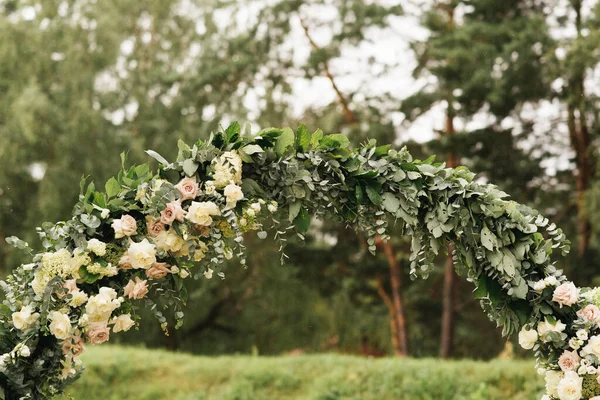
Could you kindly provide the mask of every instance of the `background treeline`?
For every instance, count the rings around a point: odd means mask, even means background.
[[[252,128],[304,124],[347,135],[356,143],[369,139],[408,146],[417,159],[434,154],[450,166],[464,164],[520,201],[538,209],[564,229],[574,244],[572,255],[559,263],[579,285],[600,284],[598,231],[600,227],[600,186],[596,158],[600,128],[600,6],[597,1],[569,0],[361,1],[357,0],[265,1],[187,0],[101,0],[6,0],[0,4],[0,272],[5,275],[26,258],[3,241],[12,234],[37,245],[35,227],[43,221],[67,219],[78,195],[78,181],[84,174],[100,184],[118,170],[121,151],[128,151],[129,162],[146,162],[145,149],[151,148],[173,158],[178,138],[191,142],[234,120],[249,121]],[[366,354],[489,358],[500,354],[506,343],[472,298],[472,286],[457,276],[446,257],[440,257],[438,270],[426,281],[409,281],[407,265],[410,242],[398,233],[390,243],[380,243],[377,257],[369,256],[363,238],[348,228],[327,222],[314,222],[305,243],[289,243],[286,264],[282,266],[274,244],[248,236],[250,252],[247,270],[233,261],[226,279],[188,281],[189,300],[186,324],[166,337],[149,315],[139,332],[128,333],[118,340],[210,354],[239,352],[267,354],[332,351]],[[434,121],[435,132],[425,140],[414,133],[424,121]]]

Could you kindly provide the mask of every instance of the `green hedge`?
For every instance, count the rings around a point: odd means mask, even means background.
[[[490,362],[401,359],[368,359],[359,357],[333,354],[278,357],[227,356],[217,357],[203,357],[157,350],[109,346],[91,347],[83,358],[88,367],[82,378],[68,392],[74,399],[95,400],[149,399],[190,400],[302,399],[325,400],[347,399],[366,400],[396,400],[457,399],[482,400],[501,399],[528,400],[542,397],[543,379],[534,372],[531,361],[494,360]]]

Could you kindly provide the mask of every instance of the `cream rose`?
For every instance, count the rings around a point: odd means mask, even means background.
[[[147,280],[142,280],[138,277],[135,277],[135,283],[132,279],[128,283],[124,288],[124,295],[132,299],[140,299],[144,297],[148,293]]]
[[[105,342],[109,340],[110,334],[110,329],[107,325],[107,322],[93,322],[89,324],[87,334],[90,343],[95,344],[100,344]]]
[[[519,332],[518,339],[519,343],[523,349],[532,349],[534,346],[538,338],[538,333],[534,330],[528,330],[524,328]]]
[[[576,372],[572,371],[566,372],[564,377],[559,383],[557,389],[558,398],[561,400],[577,400],[581,399],[582,395],[582,385],[583,379]]]
[[[86,305],[86,312],[90,322],[96,322],[107,321],[114,310],[121,306],[121,300],[117,299],[117,294],[114,289],[106,287],[102,287],[97,295],[90,297]]]
[[[580,354],[584,357],[590,354],[592,354],[598,357],[600,357],[600,336],[596,335],[590,337],[587,345],[582,348]]]
[[[576,286],[571,282],[565,282],[556,288],[554,291],[552,300],[557,303],[562,307],[563,305],[570,306],[576,303],[578,299],[578,290]]]
[[[589,321],[598,322],[600,322],[600,310],[597,306],[590,304],[588,304],[582,309],[577,312],[577,316],[578,316]]]
[[[138,243],[132,242],[129,247],[128,252],[129,260],[133,268],[141,269],[145,269],[149,268],[152,264],[156,262],[156,249],[154,244],[150,243],[147,239],[143,239],[142,241]]]
[[[165,247],[169,250],[173,252],[177,252],[181,250],[182,246],[185,244],[185,240],[178,235],[174,230],[169,230],[165,238],[164,243]]]
[[[164,277],[170,272],[169,265],[166,263],[154,263],[151,268],[149,268],[146,272],[146,276],[150,279],[159,279]]]
[[[192,178],[186,177],[179,182],[175,187],[180,193],[180,197],[181,201],[194,199],[198,194],[198,185],[196,181]]]
[[[123,331],[127,331],[132,328],[135,324],[135,321],[132,320],[130,314],[123,314],[111,320],[111,324],[113,324],[113,332],[116,333]]]
[[[27,330],[36,322],[40,315],[39,313],[33,313],[34,310],[32,306],[23,306],[21,310],[12,314],[12,322],[16,329],[21,330]]]
[[[172,201],[166,205],[165,209],[161,212],[161,216],[160,220],[162,223],[170,225],[176,220],[183,223],[184,217],[184,212],[179,201]]]
[[[74,290],[76,291],[71,292],[71,298],[69,301],[69,305],[73,307],[79,307],[87,302],[88,298],[88,295],[84,292],[78,289]]]
[[[224,194],[227,200],[227,207],[233,208],[236,206],[237,202],[243,199],[244,195],[240,186],[233,184],[228,184],[224,189]]]
[[[51,322],[49,328],[50,332],[58,339],[63,340],[67,339],[70,335],[72,327],[69,316],[65,314],[58,311],[53,311],[48,314],[48,318]]]
[[[578,352],[573,351],[569,351],[565,350],[559,358],[558,363],[559,367],[564,371],[573,371],[577,370],[580,362],[580,358],[577,353]]]
[[[189,208],[187,213],[186,218],[192,222],[198,225],[204,226],[208,226],[212,224],[212,216],[216,216],[221,215],[220,211],[218,207],[215,203],[211,202],[192,202]]]
[[[115,238],[117,239],[122,238],[126,236],[130,236],[134,235],[137,231],[137,222],[132,216],[128,215],[124,215],[119,219],[115,219],[112,224],[113,229],[115,232]]]

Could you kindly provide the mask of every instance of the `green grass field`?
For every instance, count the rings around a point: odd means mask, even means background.
[[[302,399],[323,400],[347,399],[364,400],[393,400],[458,399],[480,400],[503,399],[527,400],[541,398],[544,380],[533,370],[533,361],[513,361],[497,360],[489,362],[400,359],[371,359],[335,354],[274,357],[233,356],[205,357],[155,350],[110,346],[90,347],[83,358],[87,368],[83,376],[67,393],[75,399],[96,400],[148,399],[193,400],[209,399],[214,400]]]

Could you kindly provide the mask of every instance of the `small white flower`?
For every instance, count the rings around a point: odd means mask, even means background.
[[[278,210],[278,206],[277,203],[273,202],[270,204],[269,204],[267,208],[268,208],[269,212],[274,213]]]
[[[172,266],[170,271],[171,271],[172,274],[178,274],[180,270],[177,266]]]
[[[583,343],[584,342],[579,339],[575,338],[571,338],[569,341],[569,345],[572,349],[577,350],[580,348]]]
[[[533,289],[536,291],[540,292],[544,290],[546,287],[546,282],[543,280],[542,280],[535,282],[535,284],[533,285]]]
[[[213,275],[213,270],[210,268],[208,268],[208,270],[204,272],[204,274],[207,279],[211,279]]]
[[[252,203],[250,207],[257,213],[261,211],[261,204],[257,202],[258,203]]]
[[[37,264],[35,263],[30,263],[28,264],[23,264],[21,268],[26,271],[27,271],[31,270],[35,268]]]
[[[28,357],[31,355],[30,348],[26,345],[21,345],[18,351],[19,356],[27,358]]]
[[[589,374],[595,374],[597,373],[597,369],[593,366],[588,366],[586,369],[586,373]]]
[[[182,269],[179,274],[179,276],[183,279],[188,278],[190,274],[189,273],[186,269]]]
[[[88,241],[87,246],[87,250],[92,252],[98,256],[104,256],[106,253],[106,243],[100,241],[100,240],[93,238]]]
[[[112,319],[111,324],[113,324],[113,332],[127,331],[132,328],[135,324],[135,321],[132,320],[130,314],[123,314],[119,316]]]
[[[101,211],[101,215],[100,213],[101,219],[105,219],[109,217],[110,213],[110,210],[105,208],[102,208]]]
[[[586,330],[582,329],[581,329],[576,332],[576,334],[577,338],[583,341],[584,341],[588,339],[588,333]]]
[[[518,338],[519,344],[525,349],[532,349],[538,339],[538,334],[535,329],[530,330],[523,328],[519,333]]]
[[[558,282],[556,278],[557,277],[551,276],[544,278],[544,282],[545,282],[547,286],[556,286]]]
[[[587,374],[587,367],[582,365],[578,368],[577,372],[579,376],[580,375],[584,375]]]
[[[244,218],[240,218],[238,222],[239,222],[239,225],[243,227],[244,226],[247,224],[247,220]]]
[[[253,217],[255,216],[255,212],[252,208],[248,208],[246,212],[249,217]]]

